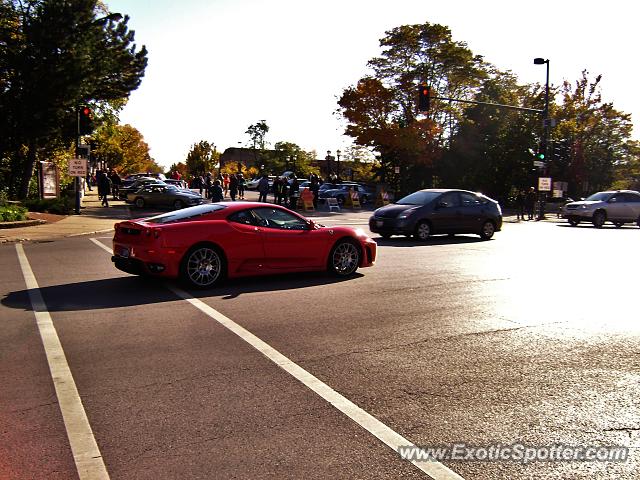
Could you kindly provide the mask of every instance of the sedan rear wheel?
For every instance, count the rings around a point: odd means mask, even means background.
[[[182,209],[183,207],[184,206],[182,201],[180,200],[175,200],[173,205],[174,209]]]
[[[488,240],[492,238],[495,232],[495,226],[492,221],[485,221],[480,232],[480,237],[484,240]]]
[[[333,248],[330,254],[328,264],[328,270],[333,274],[341,277],[345,277],[354,274],[360,263],[360,259],[361,255],[360,250],[356,244],[349,240],[340,240]]]
[[[431,227],[429,223],[425,221],[422,221],[417,224],[415,232],[415,236],[418,240],[423,241],[427,240],[431,234]]]
[[[218,249],[211,245],[201,245],[193,248],[185,255],[181,267],[181,277],[189,286],[201,289],[211,287],[218,283],[224,277],[225,269],[224,257]]]
[[[138,208],[142,208],[145,206],[145,202],[143,198],[141,197],[139,197],[135,199],[135,206]]]

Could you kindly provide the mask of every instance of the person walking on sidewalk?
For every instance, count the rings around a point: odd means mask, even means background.
[[[263,175],[259,182],[258,181],[257,189],[259,193],[259,202],[267,202],[267,195],[269,191],[269,185],[268,178],[266,174],[263,174]]]
[[[99,197],[102,201],[102,206],[109,207],[108,200],[108,196],[111,191],[111,181],[105,172],[99,170],[98,175],[98,193]]]
[[[535,216],[534,214],[536,198],[536,195],[534,187],[530,187],[526,195],[525,200],[525,206],[528,216],[528,220],[534,220]]]
[[[525,220],[524,215],[525,217],[525,201],[526,197],[524,191],[520,188],[516,197],[515,202],[517,217],[517,221]]]

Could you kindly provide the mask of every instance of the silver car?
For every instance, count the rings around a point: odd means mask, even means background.
[[[616,227],[620,227],[626,223],[636,223],[640,227],[640,192],[629,190],[618,190],[616,191],[606,191],[596,193],[583,200],[569,203],[564,207],[564,216],[568,221],[570,225],[575,226],[584,221],[593,223],[596,228],[602,228],[605,222],[609,221],[613,223]]]

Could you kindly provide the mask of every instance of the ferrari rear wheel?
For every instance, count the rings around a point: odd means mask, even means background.
[[[332,249],[329,257],[328,266],[329,271],[333,274],[341,277],[345,277],[354,274],[360,263],[361,253],[359,248],[353,241],[347,240],[340,240]]]
[[[200,289],[212,287],[220,282],[225,274],[225,261],[223,255],[217,248],[212,245],[200,245],[194,247],[190,250],[186,254],[181,265],[181,277],[189,286]]]

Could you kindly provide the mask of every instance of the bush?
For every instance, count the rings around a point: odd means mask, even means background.
[[[27,219],[27,209],[23,207],[14,205],[5,205],[0,207],[0,221],[4,222],[19,221]]]
[[[65,215],[69,214],[73,208],[72,203],[67,197],[60,197],[62,198],[48,199],[28,199],[25,204],[29,211],[41,212]]]

